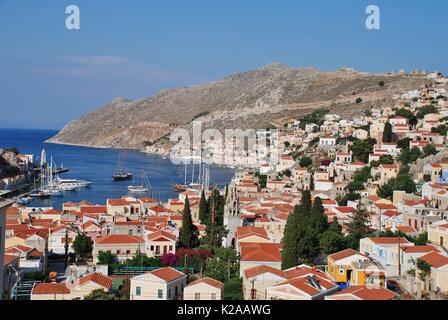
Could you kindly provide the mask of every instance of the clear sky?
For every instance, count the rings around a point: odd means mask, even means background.
[[[308,0],[132,0],[125,1],[111,0],[0,0],[0,127],[59,129],[67,122],[98,107],[117,96],[135,99],[152,95],[162,88],[187,85],[217,79],[232,73],[256,68],[272,62],[286,63],[294,67],[313,66],[325,71],[347,66],[363,71],[380,72],[419,69],[438,70],[448,75],[447,33],[448,29],[448,1],[391,0]],[[365,26],[365,9],[371,3],[381,8],[381,30],[367,30]],[[80,6],[81,29],[69,31],[65,28],[66,7],[72,4]]]

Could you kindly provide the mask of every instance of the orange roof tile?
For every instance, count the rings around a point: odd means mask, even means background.
[[[383,287],[375,287],[371,288],[365,285],[361,286],[353,286],[349,288],[343,290],[332,295],[332,297],[350,294],[355,296],[362,300],[392,300],[397,298],[398,296],[397,294]]]
[[[164,267],[166,268],[161,268],[153,271],[150,273],[161,279],[167,282],[170,282],[185,276],[185,274],[181,272],[169,267]]]
[[[33,294],[70,294],[70,290],[67,287],[65,283],[40,283],[33,288],[32,293]]]
[[[198,284],[203,283],[205,283],[216,288],[221,289],[223,288],[224,284],[221,282],[211,278],[206,277],[206,278],[199,279],[187,285],[187,287],[191,287]]]
[[[144,241],[143,237],[137,236],[133,236],[122,234],[111,234],[113,235],[109,235],[96,238],[95,241],[96,244],[108,244],[106,245],[112,244],[110,245],[117,244],[133,244],[144,243]]]
[[[79,281],[79,284],[82,285],[90,281],[94,282],[108,289],[112,289],[112,279],[100,273],[96,272],[95,272],[81,278]]]
[[[433,267],[437,269],[443,266],[448,265],[448,257],[446,256],[444,256],[439,253],[435,252],[431,252],[419,258],[422,260],[426,262],[432,266]]]
[[[241,261],[246,261],[277,262],[281,262],[281,251],[280,251],[283,246],[282,244],[268,243],[241,243]]]

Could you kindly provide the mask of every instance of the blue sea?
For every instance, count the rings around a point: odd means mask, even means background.
[[[70,171],[59,175],[63,178],[72,178],[94,182],[91,187],[72,192],[65,192],[63,197],[55,197],[48,199],[36,199],[29,205],[34,207],[51,206],[57,209],[62,208],[62,202],[78,202],[82,200],[87,200],[96,204],[105,204],[107,198],[118,198],[129,194],[127,188],[129,184],[142,185],[142,170],[145,170],[153,191],[146,194],[136,194],[140,196],[152,196],[163,201],[178,196],[172,189],[172,184],[183,183],[184,179],[184,165],[175,165],[168,159],[135,151],[122,151],[121,158],[124,162],[127,170],[133,173],[134,181],[113,182],[112,176],[118,161],[118,151],[111,149],[102,149],[52,144],[45,143],[44,141],[55,135],[58,131],[46,130],[16,129],[0,129],[0,148],[16,147],[22,153],[35,155],[35,161],[39,161],[42,148],[46,150],[48,161],[52,157],[57,166],[62,165]],[[210,170],[210,184],[222,187],[231,180],[234,174],[234,169],[212,166]],[[187,166],[187,181],[191,181],[191,166]],[[195,167],[195,175],[198,171],[198,166]]]

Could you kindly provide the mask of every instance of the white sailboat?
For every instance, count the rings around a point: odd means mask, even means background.
[[[135,185],[137,186],[132,185],[128,186],[128,190],[131,192],[138,193],[143,193],[148,192],[150,188],[152,188],[149,182],[149,180],[144,170],[142,170],[142,184],[140,185]]]

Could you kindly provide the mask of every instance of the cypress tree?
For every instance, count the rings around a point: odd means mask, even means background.
[[[394,137],[393,138],[392,126],[388,120],[385,125],[383,135],[383,142],[392,142]]]
[[[319,197],[315,199],[312,209],[311,214],[311,219],[312,225],[315,231],[318,235],[322,234],[327,228],[328,227],[327,223],[327,219],[324,214],[325,210],[322,204],[322,201]]]
[[[302,193],[301,205],[302,211],[304,214],[309,215],[311,211],[312,207],[311,196],[311,194],[309,190],[303,190]]]
[[[349,235],[350,245],[353,249],[358,250],[359,248],[359,240],[366,237],[370,234],[370,230],[368,226],[368,214],[366,211],[358,210],[354,215],[352,220],[349,224],[348,229]]]
[[[342,227],[337,220],[336,217],[333,222],[328,229],[324,232],[320,238],[320,242],[321,248],[325,254],[332,254],[336,252],[340,251],[346,248],[346,239],[342,233]]]
[[[284,235],[282,241],[283,245],[282,254],[282,269],[285,270],[293,267],[297,265],[298,261],[297,254],[297,218],[299,207],[300,206],[296,206],[293,214],[289,215],[285,226]]]
[[[188,197],[186,197],[184,206],[183,215],[182,227],[180,231],[179,240],[180,245],[185,248],[191,248],[197,246],[198,240],[197,227],[193,224],[192,219],[190,207]]]
[[[207,201],[206,199],[204,189],[201,194],[201,197],[199,207],[199,218],[202,224],[207,224],[208,218],[208,208]]]

